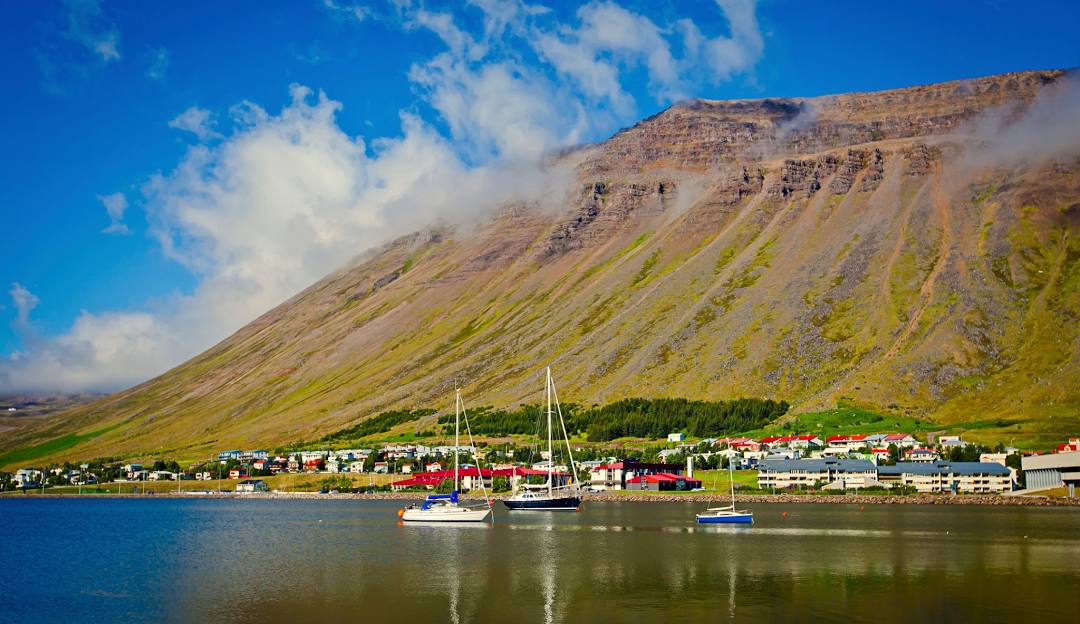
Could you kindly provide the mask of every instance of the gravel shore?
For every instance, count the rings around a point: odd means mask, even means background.
[[[912,495],[803,495],[780,494],[776,495],[736,495],[736,502],[740,504],[763,503],[877,505],[901,504],[906,505],[974,505],[1007,506],[1080,507],[1080,498],[1029,496],[918,494]],[[415,492],[346,493],[328,494],[309,492],[229,493],[161,493],[145,495],[118,494],[57,494],[33,495],[27,498],[127,498],[270,499],[367,500],[385,500],[418,501],[423,499],[424,494]],[[588,503],[631,502],[692,502],[729,502],[731,497],[717,494],[655,494],[620,492],[618,493],[587,493],[581,498]],[[482,500],[483,496],[467,494],[461,498],[471,500]],[[492,494],[491,499],[500,500],[508,496],[507,494]],[[24,498],[20,496],[2,496],[0,500]]]

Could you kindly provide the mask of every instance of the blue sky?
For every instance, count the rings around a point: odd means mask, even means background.
[[[0,4],[0,65],[6,84],[0,117],[4,228],[0,231],[0,390],[114,390],[152,376],[203,349],[373,243],[461,208],[497,171],[522,171],[543,151],[567,143],[598,140],[683,98],[802,96],[906,86],[1016,70],[1076,67],[1080,62],[1075,30],[1080,21],[1080,4],[1072,2],[894,3],[725,0],[721,2],[522,3],[484,0],[471,5],[301,0],[285,2],[134,2],[41,0]],[[415,187],[466,179],[460,202],[416,198]],[[105,205],[124,210],[112,220]]]

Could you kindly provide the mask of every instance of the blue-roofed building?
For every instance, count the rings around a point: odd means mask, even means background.
[[[878,466],[878,480],[887,485],[913,487],[920,493],[955,492],[978,493],[998,493],[1012,490],[1012,473],[1007,467],[995,462],[955,462],[937,461],[928,463],[920,462],[899,462],[893,466]]]
[[[792,488],[811,489],[843,479],[845,488],[856,489],[875,485],[877,481],[877,465],[867,460],[829,459],[774,460],[766,459],[758,463],[758,486],[763,489],[781,489]]]
[[[220,452],[218,456],[219,461],[224,462],[230,460],[240,460],[243,451],[236,449],[238,450],[229,450]]]

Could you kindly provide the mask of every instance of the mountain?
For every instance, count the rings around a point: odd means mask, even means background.
[[[211,449],[259,447],[313,439],[390,407],[447,406],[456,379],[472,404],[510,405],[540,400],[540,367],[553,364],[562,399],[586,403],[636,396],[707,398],[764,397],[789,400],[797,412],[850,403],[886,412],[913,414],[1019,443],[1043,442],[1080,429],[1080,288],[1080,155],[1018,164],[977,164],[1000,145],[975,131],[975,120],[992,114],[1018,123],[1037,97],[1067,80],[1065,72],[1039,70],[894,90],[803,99],[695,100],[674,106],[604,141],[559,155],[559,164],[574,171],[574,181],[559,211],[526,203],[504,206],[476,228],[435,227],[395,240],[315,284],[204,353],[149,382],[72,410],[42,426],[0,442],[4,451],[75,432],[73,444],[47,457],[158,454],[194,457]]]

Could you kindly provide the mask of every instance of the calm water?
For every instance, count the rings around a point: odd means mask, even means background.
[[[209,500],[7,500],[0,500],[4,589],[0,594],[0,622],[384,622],[393,620],[419,622],[691,622],[725,620],[836,620],[914,623],[930,620],[1080,622],[1080,510],[912,506],[759,505],[753,529],[701,528],[691,523],[697,504],[594,503],[581,513],[510,515],[499,508],[494,526],[401,526],[394,512],[402,505],[395,501]]]

